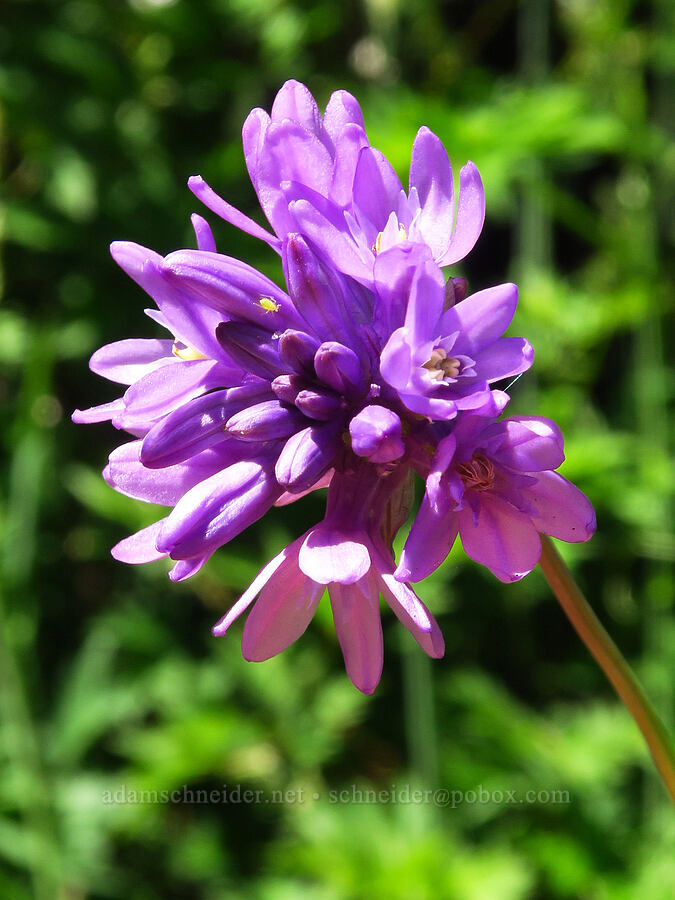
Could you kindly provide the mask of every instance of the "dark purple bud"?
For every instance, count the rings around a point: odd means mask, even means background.
[[[304,332],[292,330],[287,330],[279,337],[279,355],[287,370],[295,371],[300,373],[306,372],[314,376],[314,356],[319,346],[318,339]]]
[[[333,392],[319,388],[300,390],[295,400],[296,406],[304,415],[316,420],[327,421],[334,420],[344,407],[343,400]]]
[[[216,337],[220,345],[235,362],[247,372],[268,379],[284,372],[284,367],[280,360],[278,348],[278,339],[273,337],[269,332],[259,327],[245,323],[230,321],[220,323],[216,329]]]
[[[235,414],[227,421],[226,428],[229,433],[241,440],[252,441],[264,441],[285,438],[294,433],[303,423],[303,418],[296,408],[283,405],[277,400],[268,400],[243,409]]]
[[[287,239],[282,255],[284,271],[291,296],[297,310],[321,339],[333,337],[341,338],[351,345],[359,342],[355,329],[355,322],[351,320],[345,306],[345,298],[348,293],[340,277],[323,266],[317,255],[302,236],[293,233]]]
[[[277,480],[289,493],[299,493],[307,490],[330,468],[341,445],[340,435],[342,430],[341,423],[331,422],[306,428],[292,436],[286,443],[277,461],[275,470]]]
[[[367,407],[351,420],[349,427],[353,450],[357,455],[369,458],[372,462],[379,463],[390,462],[401,457],[406,452],[401,435],[401,423],[399,417],[391,410],[381,406],[373,405]]]
[[[465,299],[468,292],[468,282],[466,278],[462,277],[453,277],[446,282],[445,289],[444,311]]]
[[[298,375],[278,375],[271,383],[271,387],[278,399],[286,403],[294,404],[297,396],[300,391],[310,388],[312,384],[308,379]]]
[[[212,392],[190,401],[162,418],[144,438],[139,458],[145,467],[156,469],[177,464],[226,439],[225,424],[233,414],[246,407],[270,396],[268,385],[255,384]]]
[[[314,366],[319,379],[340,394],[351,394],[364,392],[366,385],[364,374],[357,356],[351,349],[335,341],[321,343],[314,358]]]

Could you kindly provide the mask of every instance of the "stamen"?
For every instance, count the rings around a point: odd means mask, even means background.
[[[462,463],[457,466],[457,472],[466,487],[479,491],[484,491],[492,489],[494,485],[495,475],[494,465],[491,461],[481,454],[475,454],[470,461]]]
[[[193,348],[178,341],[174,341],[172,348],[172,354],[182,360],[187,361],[202,360],[207,358],[206,356]]]
[[[455,378],[461,373],[461,361],[453,357],[448,357],[446,352],[443,348],[437,347],[433,349],[430,359],[423,366],[429,373],[431,378],[439,382],[443,381],[447,378]]]
[[[384,231],[378,233],[375,242],[372,247],[372,250],[375,255],[379,255],[383,248],[382,246]],[[407,234],[405,226],[399,222],[398,241],[394,243],[401,243],[407,239]],[[388,247],[384,249],[390,249]]]

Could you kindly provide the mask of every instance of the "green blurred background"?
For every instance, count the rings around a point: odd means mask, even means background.
[[[675,6],[668,0],[407,0],[4,0],[0,12],[0,73],[2,292],[0,338],[3,468],[0,507],[0,897],[9,900],[253,898],[257,900],[559,900],[670,900],[675,894],[675,823],[636,728],[575,636],[538,572],[507,587],[457,553],[419,589],[447,636],[447,656],[432,664],[388,615],[384,679],[373,699],[358,695],[346,678],[326,601],[304,638],[281,657],[260,665],[241,661],[238,625],[226,639],[212,639],[209,629],[267,559],[319,517],[323,501],[312,497],[270,516],[215,556],[202,574],[184,585],[170,585],[163,562],[132,569],[111,560],[109,546],[157,517],[157,510],[114,494],[99,474],[119,436],[108,426],[71,426],[70,411],[114,398],[116,388],[88,373],[87,358],[97,346],[123,337],[154,335],[143,294],[112,264],[109,241],[129,238],[164,252],[193,243],[187,216],[198,208],[184,184],[198,172],[229,200],[257,217],[240,147],[240,127],[251,106],[267,106],[286,77],[304,80],[322,103],[340,86],[358,94],[371,137],[405,177],[415,129],[425,123],[440,135],[457,167],[471,157],[483,173],[489,209],[484,235],[462,270],[474,290],[512,278],[522,290],[513,333],[526,335],[537,349],[534,369],[513,388],[512,410],[556,417],[566,434],[568,459],[562,471],[584,489],[597,507],[599,530],[591,544],[561,548],[593,604],[638,672],[664,719],[672,724],[675,653],[671,443],[672,269],[675,144],[672,138]],[[258,789],[261,802],[105,802],[138,791],[221,790]],[[209,215],[220,249],[280,276],[274,253]],[[405,803],[406,789],[537,794],[528,802]],[[330,790],[388,790],[380,803],[332,802]],[[290,789],[287,802],[265,802]]]

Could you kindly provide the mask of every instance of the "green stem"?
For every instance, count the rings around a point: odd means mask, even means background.
[[[665,728],[631,669],[591,608],[575,582],[570,572],[550,538],[542,535],[542,551],[540,566],[552,590],[573,626],[613,686],[620,698],[629,710],[645,739],[657,768],[672,799],[675,804],[675,752]]]

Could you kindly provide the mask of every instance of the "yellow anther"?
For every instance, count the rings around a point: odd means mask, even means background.
[[[280,304],[276,302],[273,298],[264,296],[259,299],[258,304],[261,308],[267,312],[278,312],[280,308]]]
[[[187,361],[202,360],[207,358],[206,356],[193,348],[178,341],[174,341],[172,349],[172,354],[182,360]]]
[[[375,255],[379,255],[382,250],[382,244],[384,232],[380,231],[378,234],[374,244],[373,243],[372,249]],[[399,223],[398,240],[399,244],[407,239],[407,233],[404,225]]]

